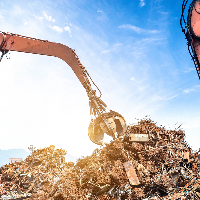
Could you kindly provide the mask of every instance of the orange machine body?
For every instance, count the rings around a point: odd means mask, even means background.
[[[72,69],[82,84],[86,83],[86,78],[83,73],[84,69],[84,68],[80,61],[79,61],[78,57],[72,49],[67,46],[63,45],[64,44],[50,42],[46,40],[41,40],[33,38],[22,36],[15,34],[4,33],[0,34],[0,45],[1,43],[0,49],[2,52],[5,51],[15,51],[28,53],[44,55],[57,57],[65,61]]]
[[[182,29],[182,30],[185,34],[188,41],[188,49],[191,55],[195,65],[195,66],[200,80],[200,0],[193,0],[189,7],[187,19],[187,24],[185,23],[184,14],[184,10],[188,1],[184,2],[186,1],[184,0],[182,7],[181,25]],[[185,24],[186,32],[182,25],[182,19]]]

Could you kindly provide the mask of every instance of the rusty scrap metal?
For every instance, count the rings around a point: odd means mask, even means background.
[[[130,134],[130,141],[137,142],[148,142],[149,141],[148,134]]]
[[[32,199],[105,199],[134,199],[138,200],[147,199],[181,199],[188,198],[199,199],[200,193],[199,164],[199,152],[192,152],[185,140],[183,130],[167,130],[163,127],[158,127],[153,121],[145,119],[140,121],[137,125],[130,125],[127,130],[126,135],[123,139],[118,139],[95,150],[92,155],[81,158],[75,163],[70,162],[66,163],[63,159],[66,152],[63,150],[57,150],[51,147],[36,150],[24,161],[20,163],[4,166],[0,168],[0,190],[2,198],[9,195],[16,195]],[[149,141],[141,143],[133,142],[129,140],[129,134],[148,134]]]
[[[139,185],[140,183],[137,176],[136,172],[133,166],[132,161],[127,161],[129,162],[126,162],[123,164],[125,168],[127,176],[128,176],[129,181],[131,185]]]

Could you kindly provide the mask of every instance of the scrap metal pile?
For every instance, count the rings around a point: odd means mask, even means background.
[[[125,137],[114,141],[95,150],[91,156],[84,157],[79,159],[76,164],[71,162],[65,163],[64,160],[65,150],[55,150],[52,146],[44,149],[34,151],[26,160],[21,163],[2,167],[0,172],[1,176],[1,186],[0,190],[3,195],[23,194],[23,196],[28,196],[32,199],[53,199],[57,200],[72,199],[139,199],[200,199],[199,158],[198,152],[193,153],[183,138],[185,137],[183,130],[167,130],[163,127],[158,127],[154,122],[149,119],[143,119],[136,125],[129,125]],[[148,142],[132,142],[130,136],[133,134],[148,134]]]
[[[0,194],[2,199],[17,199],[28,198],[33,195],[31,194],[44,192],[47,185],[50,187],[57,181],[62,173],[63,166],[65,165],[65,155],[68,153],[62,149],[55,149],[55,146],[51,145],[52,146],[42,149],[37,149],[22,162],[17,162],[7,165],[2,166],[0,169]]]

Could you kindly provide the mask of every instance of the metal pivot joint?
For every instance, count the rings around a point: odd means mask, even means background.
[[[3,39],[0,45],[0,50],[2,54],[1,53],[0,61],[1,63],[1,59],[2,60],[4,55],[7,53],[9,52],[7,51],[10,51],[5,49],[7,44],[7,37],[5,33],[3,33]]]

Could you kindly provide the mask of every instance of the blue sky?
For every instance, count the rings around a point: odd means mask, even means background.
[[[80,59],[103,94],[102,99],[109,107],[123,115],[128,123],[137,123],[137,119],[141,119],[148,116],[160,126],[164,126],[168,129],[174,129],[181,125],[186,134],[186,139],[194,149],[199,149],[200,109],[200,83],[193,63],[188,52],[185,37],[181,31],[180,22],[182,1],[147,0],[123,1],[112,1],[106,0],[100,1],[76,0],[72,1],[56,0],[31,1],[27,0],[14,1],[0,1],[0,17],[1,31],[14,33],[64,44],[75,50]],[[14,52],[10,52],[10,59],[4,58],[0,64],[0,132],[4,142],[0,144],[0,149],[17,148],[22,148],[26,149],[31,143],[38,148],[53,144],[58,148],[65,148],[71,155],[78,156],[90,155],[97,146],[90,141],[87,135],[87,130],[90,120],[88,98],[84,89],[69,66],[58,58]]]

